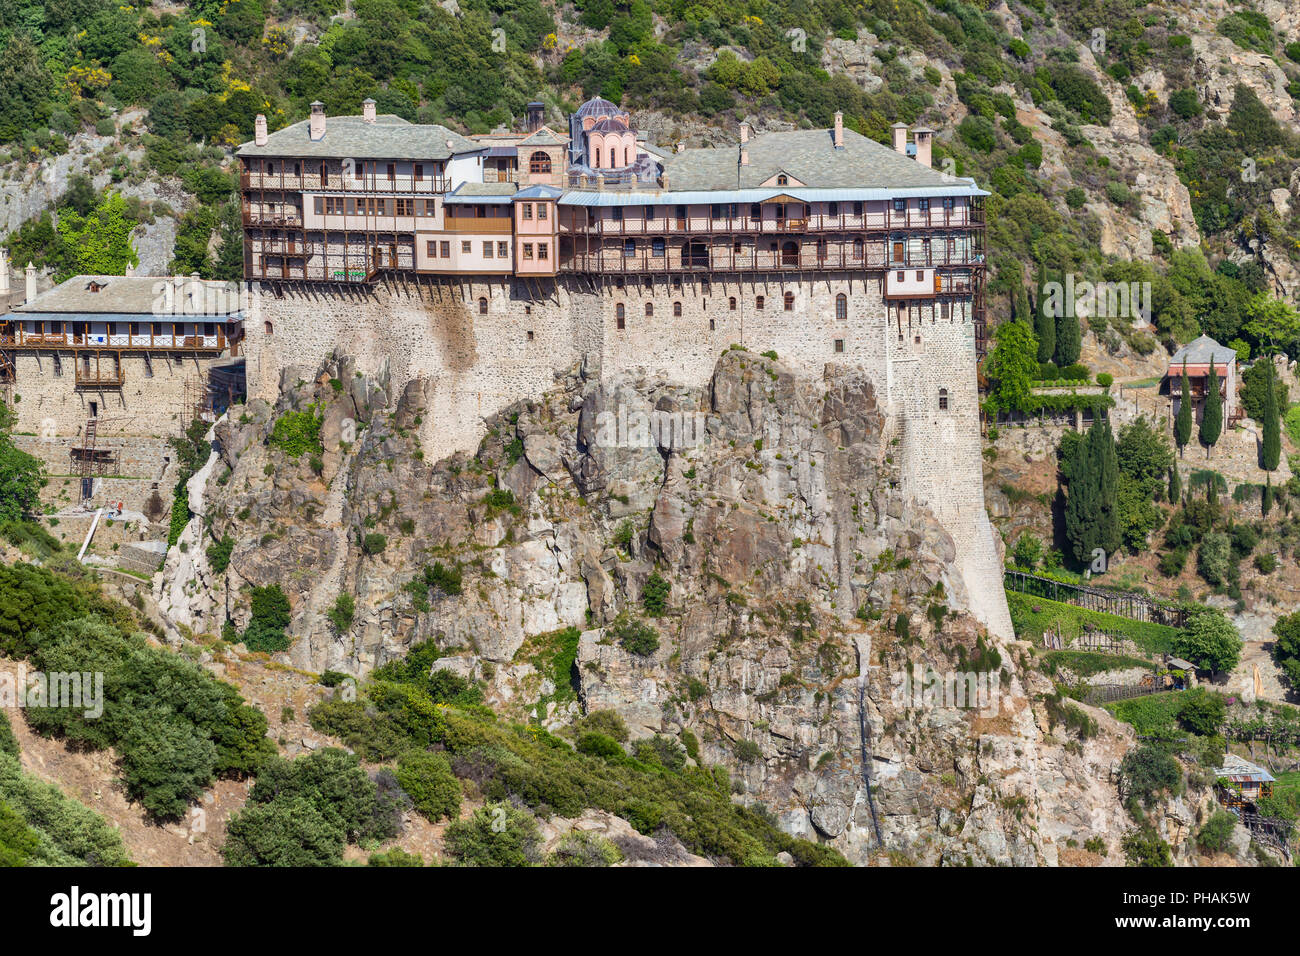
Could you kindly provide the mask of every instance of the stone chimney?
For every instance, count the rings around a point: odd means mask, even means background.
[[[258,113],[255,118],[254,142],[256,146],[266,146],[268,141],[267,121],[265,115]]]
[[[33,262],[29,261],[25,270],[25,303],[30,303],[37,297],[37,271]]]
[[[925,167],[932,167],[932,139],[934,131],[927,127],[917,127],[912,130],[916,149],[915,159]]]
[[[749,156],[747,148],[743,147],[740,149],[739,164],[740,166],[745,167],[749,166]]]
[[[326,116],[323,102],[315,101],[310,104],[311,112],[309,130],[310,140],[314,142],[323,139],[326,131]]]
[[[526,127],[528,132],[535,132],[543,125],[545,104],[538,101],[527,103],[526,110]]]
[[[897,122],[891,126],[893,133],[893,147],[895,151],[906,156],[906,152],[908,129],[907,124],[901,122]]]
[[[843,130],[843,112],[837,110],[834,115],[833,145],[835,149],[844,149]]]
[[[374,124],[376,120],[376,101],[372,98],[366,98],[362,104],[362,115],[364,123]]]
[[[740,127],[740,143],[743,145],[747,143],[749,139],[750,128],[748,123],[741,122]]]

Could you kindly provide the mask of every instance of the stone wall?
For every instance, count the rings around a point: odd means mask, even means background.
[[[775,350],[783,363],[817,379],[836,366],[863,368],[874,381],[890,414],[890,435],[897,439],[905,494],[938,514],[956,543],[958,575],[951,581],[953,606],[968,606],[998,636],[1013,635],[1002,591],[1001,555],[983,504],[974,329],[967,309],[955,306],[947,316],[933,306],[907,316],[883,301],[880,278],[863,272],[803,279],[663,277],[646,280],[563,277],[552,282],[501,279],[382,284],[369,289],[263,288],[255,294],[245,332],[249,397],[275,402],[283,385],[310,378],[336,349],[353,357],[359,371],[386,381],[394,398],[414,378],[428,381],[428,411],[421,424],[421,446],[431,459],[476,448],[485,431],[483,419],[514,402],[544,393],[576,362],[597,363],[603,377],[637,373],[671,384],[702,386],[710,380],[718,355],[734,343],[757,352]],[[847,318],[837,319],[836,300],[845,295]]]

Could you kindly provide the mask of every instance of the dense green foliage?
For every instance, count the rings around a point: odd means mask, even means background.
[[[251,651],[273,652],[286,650],[290,643],[286,632],[290,622],[291,608],[287,597],[277,583],[267,586],[252,587],[250,600],[251,618],[241,638],[246,647]]]
[[[1084,609],[1070,604],[1008,590],[1006,596],[1017,637],[1039,643],[1043,632],[1054,629],[1068,639],[1080,636],[1089,628],[1111,634],[1119,635],[1134,642],[1138,647],[1150,654],[1160,654],[1172,651],[1179,631],[1175,628]]]
[[[99,866],[132,865],[118,831],[90,809],[65,795],[56,787],[23,773],[15,756],[0,751],[0,865]]]
[[[103,716],[74,707],[30,708],[25,714],[33,730],[94,749],[115,748],[128,794],[157,819],[175,819],[218,777],[252,774],[275,748],[265,736],[267,725],[262,713],[245,704],[233,687],[218,681],[196,663],[148,645],[143,634],[133,633],[132,615],[121,605],[105,600],[89,582],[71,582],[46,569],[23,564],[0,568],[0,651],[26,659],[41,672],[103,673]]]
[[[10,438],[14,415],[4,402],[0,400],[0,523],[15,521],[37,510],[39,502],[39,491],[44,484],[43,469],[39,460],[15,447]]]
[[[1119,517],[1118,496],[1119,471],[1115,443],[1108,419],[1094,421],[1080,445],[1075,449],[1068,466],[1068,491],[1065,514],[1065,531],[1074,559],[1086,566],[1098,550],[1108,557],[1118,551],[1122,540]]]

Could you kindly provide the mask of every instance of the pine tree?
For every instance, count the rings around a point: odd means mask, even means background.
[[[1053,360],[1056,348],[1055,318],[1049,314],[1046,291],[1047,275],[1044,265],[1040,264],[1036,280],[1037,288],[1036,295],[1034,324],[1039,343],[1037,357],[1040,364],[1044,364]]]
[[[1184,362],[1181,381],[1181,391],[1180,406],[1175,422],[1175,440],[1181,456],[1184,448],[1190,441],[1192,436],[1193,412],[1189,378],[1185,359]]]
[[[1175,505],[1178,505],[1182,496],[1182,484],[1180,474],[1176,465],[1170,468],[1169,476],[1168,491],[1169,501]]]
[[[1223,416],[1222,397],[1220,393],[1216,366],[1211,360],[1207,386],[1206,396],[1199,436],[1201,443],[1206,446],[1208,459],[1210,448],[1218,441],[1222,430]]]
[[[1268,376],[1268,387],[1265,395],[1262,428],[1263,432],[1262,443],[1262,464],[1267,473],[1278,468],[1281,450],[1280,437],[1280,424],[1277,404],[1276,387],[1273,375],[1273,366],[1272,357],[1265,355],[1261,360],[1267,362]]]
[[[1078,362],[1081,351],[1081,331],[1078,317],[1071,302],[1063,302],[1055,321],[1056,337],[1056,364],[1063,369]]]

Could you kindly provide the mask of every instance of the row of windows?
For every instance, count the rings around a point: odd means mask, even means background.
[[[835,307],[836,318],[840,320],[846,320],[848,316],[847,296],[842,293],[836,296]],[[793,292],[788,291],[783,294],[783,303],[784,311],[793,311],[795,304],[795,296]],[[615,307],[616,319],[621,322],[625,319],[625,307],[623,303],[617,303]],[[765,309],[766,303],[765,296],[760,295],[755,297],[755,309],[761,311]],[[683,308],[681,301],[673,301],[673,317],[681,317]],[[737,311],[738,305],[737,298],[733,296],[728,298],[728,311]],[[644,305],[644,314],[648,317],[653,316],[653,304],[647,301]]]
[[[777,219],[801,218],[808,213],[809,205],[797,203],[788,204],[770,204]],[[716,220],[739,218],[740,203],[715,203],[710,205],[710,217]],[[763,220],[763,204],[754,203],[749,206],[749,220]],[[864,210],[864,202],[855,201],[843,205],[851,210],[851,216],[862,217]],[[641,207],[629,207],[641,209],[645,220],[655,220],[657,207],[652,204]],[[829,201],[826,212],[829,217],[838,217],[841,213],[841,203]],[[624,214],[624,207],[614,206],[609,208],[611,217],[614,221],[622,221]],[[906,212],[908,199],[894,199],[892,209],[900,213]],[[675,205],[675,217],[683,220],[688,217],[688,205]],[[956,207],[953,197],[941,199],[943,209],[950,212]],[[930,200],[926,198],[917,199],[919,211],[925,212],[930,210]],[[590,209],[589,214],[592,219],[600,215],[596,209]]]
[[[206,337],[217,336],[217,323],[127,322],[107,322],[106,327],[106,334],[112,336],[127,334],[128,327],[130,336],[201,334]],[[88,323],[83,321],[73,321],[65,322],[58,320],[37,320],[26,324],[26,333],[34,335],[61,335],[67,333],[77,336],[86,335]],[[202,332],[195,331],[201,326]],[[105,334],[94,331],[92,334]]]
[[[530,202],[521,203],[522,208],[521,215],[523,220],[532,220],[534,216],[534,204]],[[540,221],[545,221],[548,217],[548,203],[536,203],[536,218]]]
[[[482,241],[482,255],[484,259],[503,258],[509,258],[509,241]],[[450,241],[427,240],[426,247],[426,253],[429,258],[450,258]],[[473,244],[471,240],[462,240],[460,244],[460,252],[464,255],[471,255]]]
[[[367,164],[362,161],[352,161],[353,180],[362,180]],[[397,178],[397,164],[388,162],[384,171],[389,182],[395,182]],[[327,163],[323,162],[319,165],[319,174],[324,185],[329,185],[330,171]],[[422,181],[425,177],[425,165],[417,162],[413,167],[414,181]],[[278,169],[275,161],[269,160],[265,164],[265,174],[274,175]],[[299,160],[292,163],[292,175],[301,177],[303,167]],[[371,172],[378,174],[379,170],[378,164],[372,162],[369,166]],[[441,174],[442,168],[435,165],[435,174]],[[547,157],[547,167],[545,171],[549,173],[549,157]],[[286,163],[283,168],[287,172],[290,164]],[[341,176],[336,175],[336,181],[341,181]]]
[[[315,215],[364,215],[368,216],[433,217],[437,215],[437,200],[430,200],[403,198],[347,197],[322,197],[318,196],[313,198]]]

